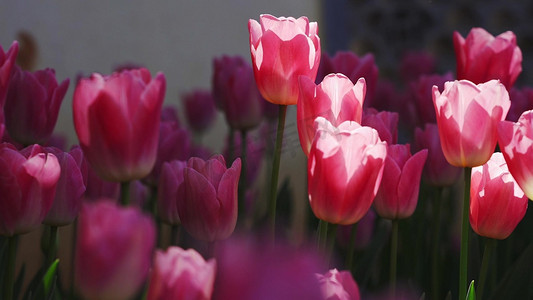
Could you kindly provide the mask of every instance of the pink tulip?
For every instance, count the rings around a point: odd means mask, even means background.
[[[157,212],[160,219],[165,222],[174,225],[180,224],[180,220],[177,207],[178,201],[182,201],[183,197],[185,196],[184,191],[184,170],[188,164],[184,161],[175,160],[173,161],[164,163],[162,169],[161,175],[159,179],[157,201]]]
[[[162,123],[167,122],[175,122],[179,128],[180,126],[181,128],[181,122],[178,116],[178,112],[174,106],[169,105],[167,106],[163,106],[161,112],[161,121]]]
[[[398,139],[398,128],[399,114],[395,112],[383,111],[378,111],[372,108],[365,110],[362,117],[361,125],[370,127],[375,129],[378,133],[381,140],[387,142],[387,144],[396,144]]]
[[[255,83],[252,67],[240,56],[223,56],[214,60],[213,91],[217,105],[225,114],[226,120],[232,129],[247,130],[258,126],[262,120],[263,114],[263,99],[260,94]]]
[[[347,121],[336,127],[320,116],[316,121],[318,130],[310,150],[308,161],[308,191],[311,207],[316,217],[322,220],[335,224],[349,225],[357,222],[366,214],[372,203],[379,187],[381,181],[387,150],[386,143],[380,140],[377,131],[369,127],[363,127],[355,122]]]
[[[113,300],[130,299],[139,291],[148,275],[155,243],[155,226],[153,220],[144,214],[136,207],[123,208],[109,201],[99,201],[93,204],[84,204],[81,211],[78,224],[75,264],[75,281],[79,292],[86,299]]]
[[[427,159],[424,167],[422,179],[429,184],[433,186],[439,186],[441,187],[453,185],[459,177],[461,173],[461,168],[450,165],[444,156],[439,136],[438,126],[436,124],[426,123],[423,131],[421,128],[416,128],[415,133],[415,146],[416,150],[427,149],[428,151]]]
[[[57,185],[55,197],[51,208],[43,221],[44,224],[56,226],[63,226],[72,223],[78,215],[81,208],[82,198],[86,188],[82,172],[80,168],[82,163],[83,155],[81,148],[77,147],[73,148],[70,152],[64,152],[58,148],[46,147],[46,151],[55,155],[59,161],[61,172]]]
[[[460,167],[472,167],[484,164],[494,151],[497,141],[497,134],[496,129],[498,122],[504,120],[510,107],[509,95],[503,84],[496,80],[492,80],[478,85],[466,80],[445,83],[444,90],[441,94],[436,86],[433,87],[433,99],[443,153],[450,164]]]
[[[514,33],[510,31],[505,32],[495,37],[482,28],[473,28],[465,39],[458,32],[454,32],[453,38],[457,64],[457,79],[466,79],[478,84],[494,79],[499,79],[504,86],[509,90],[513,85],[522,70],[522,53],[516,42],[516,37]]]
[[[19,152],[11,144],[3,143],[0,147],[0,189],[0,235],[9,236],[26,233],[38,228],[50,209],[55,195],[56,187],[60,174],[60,166],[56,157],[52,153],[47,153],[38,145],[31,146]]]
[[[314,82],[318,68],[321,54],[320,41],[318,34],[318,26],[316,22],[309,22],[308,17],[301,17],[297,19],[290,17],[283,17],[277,18],[271,15],[262,14],[260,18],[260,22],[250,19],[248,25],[250,36],[250,48],[255,78],[258,88],[264,98],[274,104],[293,105],[298,102],[298,76],[308,76]]]
[[[237,190],[241,169],[241,161],[239,157],[235,160],[230,168],[226,168],[226,163],[222,155],[216,155],[206,161],[202,159],[194,157],[187,162],[187,166],[184,171],[184,197],[177,200],[178,210],[179,217],[183,226],[193,237],[210,242],[227,238],[232,234],[236,225],[237,217]]]
[[[214,258],[206,262],[200,254],[192,249],[187,250],[177,247],[169,247],[166,252],[158,250],[155,252],[154,264],[150,278],[150,283],[147,296],[147,300],[171,300],[175,299],[186,300],[206,300],[211,299],[216,273],[216,263]]]
[[[410,51],[403,54],[401,60],[399,68],[399,72],[404,82],[410,82],[419,78],[424,75],[428,75],[434,73],[436,68],[435,69],[436,62],[434,57],[427,52],[421,51]]]
[[[186,120],[190,128],[197,133],[202,133],[208,130],[214,123],[216,116],[215,102],[211,91],[198,89],[186,93],[182,95],[182,100],[184,104]]]
[[[55,70],[51,69],[46,69],[33,72],[24,71],[15,66],[12,76],[4,107],[6,127],[11,137],[18,142],[25,145],[36,143],[44,143],[48,141],[54,129],[57,120],[60,107],[69,85],[69,78],[59,84],[56,80]]]
[[[498,140],[501,150],[506,161],[510,172],[518,184],[530,200],[533,199],[533,170],[531,167],[533,164],[533,109],[523,113],[517,122],[503,121],[498,126]]]
[[[350,51],[337,51],[333,57],[331,57],[326,53],[322,53],[322,55],[316,79],[317,84],[323,81],[324,77],[331,73],[340,73],[346,75],[352,82],[356,82],[361,78],[365,78],[366,84],[366,99],[373,99],[378,79],[378,68],[375,62],[374,55],[369,53],[361,57]]]
[[[340,272],[336,269],[331,269],[323,275],[321,274],[316,274],[318,280],[321,288],[322,294],[325,300],[357,300],[361,299],[358,286],[354,279],[349,271],[340,271]]]
[[[142,178],[149,174],[153,167],[156,159],[159,131],[161,106],[164,98],[166,81],[164,75],[160,72],[153,80],[148,70],[144,69],[138,69],[105,76],[95,73],[89,78],[80,79],[75,90],[73,100],[73,114],[75,128],[82,148],[89,162],[98,175],[104,179],[112,181],[129,181]]]
[[[471,200],[470,205],[470,223],[474,231],[478,234],[485,237],[496,239],[504,239],[508,237],[525,215],[527,209],[528,201],[526,196],[520,188],[509,171],[502,153],[497,152],[493,154],[488,162],[482,166],[472,168],[470,196]]]
[[[402,219],[410,217],[413,213],[416,207],[418,200],[420,181],[423,168],[428,154],[428,150],[424,149],[411,156],[409,144],[403,145],[388,145],[387,154],[382,180],[374,202],[374,207],[376,211],[381,217],[389,219]]]
[[[0,44],[0,107],[4,107],[5,99],[9,86],[12,74],[12,69],[15,64],[16,58],[18,54],[19,49],[19,45],[17,41],[14,41],[6,53]]]
[[[307,77],[302,76],[299,81],[300,91],[297,108],[297,121],[300,143],[305,154],[309,157],[309,152],[315,133],[314,123],[316,118],[320,116],[325,118],[334,126],[339,126],[342,122],[347,121],[361,122],[363,101],[364,101],[366,90],[365,78],[360,78],[355,85],[344,74],[328,74],[318,86],[313,81]]]

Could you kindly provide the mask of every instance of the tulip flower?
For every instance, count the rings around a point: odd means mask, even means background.
[[[369,53],[361,57],[350,51],[338,51],[331,58],[325,51],[322,55],[316,79],[316,83],[322,82],[325,76],[332,73],[340,73],[345,75],[353,82],[357,82],[360,78],[364,78],[366,83],[366,99],[373,99],[378,79],[378,68],[375,62],[374,54]]]
[[[522,53],[516,42],[516,37],[514,33],[510,31],[505,32],[495,37],[482,28],[473,28],[465,39],[458,32],[454,32],[453,39],[457,64],[457,78],[469,80],[476,84],[479,84],[494,79],[499,79],[506,88],[510,90],[522,70]]]
[[[188,164],[184,161],[175,160],[173,161],[164,163],[162,169],[161,175],[159,179],[157,201],[157,211],[159,218],[163,221],[173,225],[177,225],[180,224],[180,219],[178,213],[177,205],[178,201],[181,201],[184,196],[184,188],[183,184],[184,180],[184,170]]]
[[[78,215],[81,208],[82,198],[86,188],[82,172],[80,168],[82,163],[83,155],[81,148],[77,147],[73,148],[70,152],[64,152],[57,148],[47,147],[46,151],[55,155],[59,161],[61,172],[57,185],[55,197],[50,210],[44,219],[43,223],[54,226],[63,226],[72,223]]]
[[[241,162],[239,158],[234,161],[230,168],[226,168],[226,163],[222,155],[216,155],[206,161],[197,157],[190,158],[184,171],[184,197],[177,200],[178,211],[179,217],[183,226],[193,237],[210,242],[227,238],[232,234],[236,225],[237,217],[237,191],[241,168]]]
[[[429,184],[433,186],[437,186],[441,187],[453,185],[459,177],[461,173],[461,168],[450,165],[444,156],[440,141],[438,128],[436,124],[426,123],[423,131],[421,128],[416,128],[415,133],[415,148],[419,150],[423,149],[427,149],[428,151],[427,159],[424,167],[422,179]]]
[[[194,90],[182,95],[182,99],[184,104],[186,120],[190,128],[197,133],[202,133],[209,129],[215,120],[216,114],[214,99],[210,90]]]
[[[408,82],[415,81],[424,75],[428,75],[434,73],[436,70],[436,61],[434,57],[428,53],[423,51],[409,51],[402,55],[402,56],[399,68],[399,72],[404,82]]]
[[[76,246],[75,267],[75,282],[79,292],[86,299],[113,300],[130,299],[139,291],[148,275],[155,243],[155,226],[153,220],[144,214],[136,207],[123,208],[109,201],[99,201],[93,204],[84,204],[79,217]]]
[[[337,299],[342,300],[357,300],[361,299],[358,287],[350,272],[351,271],[340,271],[340,272],[336,269],[332,269],[324,274],[316,274],[318,280],[320,285],[322,294],[325,300],[331,300]]]
[[[383,111],[378,111],[372,108],[371,108],[364,111],[362,118],[361,125],[370,127],[375,129],[378,133],[381,140],[387,142],[387,144],[396,144],[398,140],[398,128],[399,114],[395,112]]]
[[[352,121],[343,122],[337,128],[327,120],[319,116],[316,121],[317,131],[310,152],[308,160],[308,191],[311,207],[316,217],[329,223],[347,225],[356,223],[365,215],[373,201],[380,184],[387,153],[386,144],[380,140],[377,131],[369,127],[363,127]]]
[[[508,237],[525,215],[528,203],[528,199],[510,173],[502,153],[497,152],[493,154],[488,162],[482,166],[476,167],[472,169],[471,185],[470,194],[471,199],[470,206],[470,223],[474,231],[478,234],[485,237],[496,239],[504,239]]]
[[[374,202],[374,207],[376,211],[381,217],[394,220],[407,218],[412,215],[417,205],[418,199],[420,180],[423,168],[428,154],[428,150],[424,149],[411,156],[409,144],[403,145],[388,145],[387,154],[382,180]]]
[[[170,300],[174,299],[187,300],[206,300],[211,299],[215,280],[216,268],[216,264],[215,259],[211,259],[206,262],[200,254],[192,249],[187,250],[177,247],[169,247],[166,252],[156,250],[153,269],[150,278],[150,282],[147,296],[147,300]]]
[[[533,160],[533,109],[523,113],[517,122],[503,121],[498,126],[498,139],[501,150],[508,166],[508,168],[513,177],[529,199],[533,199],[533,171],[531,168]]]
[[[12,69],[15,64],[16,59],[19,49],[19,44],[15,40],[6,53],[0,44],[0,107],[3,107],[11,78],[12,74]]]
[[[363,101],[364,101],[366,90],[365,78],[360,78],[355,85],[352,82],[349,78],[342,74],[328,74],[318,86],[310,79],[304,76],[300,77],[300,91],[297,108],[297,118],[298,132],[300,139],[300,143],[305,154],[308,156],[315,133],[314,123],[316,118],[320,116],[325,118],[334,126],[339,126],[342,122],[347,121],[361,122]]]
[[[213,87],[213,94],[215,97],[217,106],[224,112],[227,122],[231,128],[239,130],[248,130],[258,126],[262,120],[263,114],[263,100],[256,86],[252,68],[241,56],[223,56],[214,60]]]
[[[148,70],[144,69],[137,69],[105,76],[95,73],[89,78],[80,79],[74,92],[73,101],[73,114],[75,128],[83,151],[92,167],[99,176],[106,180],[124,182],[142,178],[149,174],[153,167],[156,159],[159,131],[161,106],[164,98],[166,81],[164,75],[160,72],[153,80]]]
[[[450,164],[460,167],[472,167],[484,164],[494,151],[497,141],[497,126],[500,121],[504,120],[510,107],[509,95],[503,84],[496,80],[492,80],[478,85],[466,80],[446,82],[442,93],[439,93],[438,87],[433,86],[433,99],[443,153]]]
[[[9,236],[26,233],[38,228],[50,209],[55,195],[56,186],[60,176],[60,165],[57,159],[53,154],[45,152],[40,146],[36,145],[26,148],[19,152],[10,144],[2,143],[0,147],[0,170],[1,174],[0,187],[0,235]]]
[[[33,72],[24,71],[15,66],[12,76],[4,107],[6,127],[11,137],[16,141],[24,145],[47,142],[53,131],[57,120],[60,107],[69,85],[69,78],[59,84],[56,80],[55,71],[52,69],[46,69]]]
[[[298,85],[298,76],[308,76],[314,82],[318,70],[321,52],[317,22],[309,22],[308,17],[301,17],[297,19],[290,17],[282,17],[278,18],[271,15],[262,14],[259,22],[249,19],[248,26],[250,37],[250,48],[255,79],[259,90],[265,99],[275,104],[288,105],[293,105],[297,103],[299,90]]]

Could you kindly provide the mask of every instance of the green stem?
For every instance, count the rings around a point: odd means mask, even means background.
[[[396,286],[397,261],[398,243],[398,220],[396,220],[398,219],[392,220],[392,229],[391,242],[390,265],[390,282],[391,292],[392,298],[395,298]]]
[[[7,300],[8,299],[13,299],[13,293],[15,273],[16,252],[18,235],[13,235],[15,236],[8,237],[8,253],[7,267],[4,280],[4,286],[3,299]]]
[[[353,224],[351,229],[349,242],[349,246],[346,259],[345,265],[347,270],[351,271],[353,267],[354,254],[355,250],[355,245],[357,229],[358,223],[354,223],[356,224]]]
[[[56,257],[57,247],[57,239],[58,227],[56,226],[50,226],[50,235],[47,259],[46,260],[46,268],[50,267],[50,266],[54,261]]]
[[[77,236],[78,218],[76,218],[73,223],[73,231],[72,238],[71,242],[72,242],[71,254],[71,258],[70,263],[71,263],[70,274],[70,293],[69,291],[70,298],[68,299],[75,299],[74,294],[74,283],[75,265],[76,245]]]
[[[245,199],[247,180],[247,131],[242,129],[241,134],[241,170],[239,186],[238,191],[238,213],[244,216],[245,209]]]
[[[439,273],[440,265],[440,224],[441,214],[442,198],[443,188],[439,188],[437,191],[436,196],[433,207],[433,223],[432,262],[432,299],[439,299],[440,289]]]
[[[125,181],[127,182],[121,182],[120,185],[120,196],[121,204],[124,206],[128,206],[129,204],[129,189],[130,181]]]
[[[335,243],[336,235],[336,233],[338,225],[336,224],[329,224],[328,229],[326,245],[327,245],[326,252],[326,259],[327,257],[326,263],[329,267]]]
[[[279,105],[279,114],[277,130],[272,169],[269,198],[269,210],[271,237],[274,242],[275,238],[275,233],[276,211],[276,207],[277,189],[279,173],[280,162],[283,137],[287,105]]]
[[[484,288],[488,271],[490,259],[497,242],[495,239],[490,239],[490,238],[486,240],[485,246],[480,272],[479,282],[477,292],[478,296],[477,297],[477,299],[483,300],[483,296]]]
[[[467,276],[468,264],[468,255],[469,233],[469,219],[470,197],[471,169],[471,167],[464,167],[464,183],[465,181],[464,192],[462,219],[461,244],[460,253],[459,295],[459,299],[466,299],[467,286],[468,282]]]
[[[327,240],[328,222],[327,222],[323,220],[319,220],[318,234],[317,245],[318,252],[325,253],[326,246]]]
[[[180,226],[176,224],[172,224],[171,227],[171,233],[170,244],[171,246],[175,246],[179,245],[179,232]]]

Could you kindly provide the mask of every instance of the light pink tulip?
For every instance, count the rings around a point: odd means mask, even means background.
[[[358,287],[350,272],[351,271],[340,271],[340,272],[336,269],[331,269],[323,275],[321,274],[316,274],[317,278],[319,282],[324,300],[357,300],[361,299]]]
[[[485,237],[496,239],[505,239],[512,233],[517,225],[525,215],[527,209],[528,201],[526,196],[520,188],[509,171],[502,153],[497,152],[493,154],[488,162],[482,166],[472,168],[470,196],[470,223],[474,231],[478,234]]]
[[[498,128],[498,139],[501,150],[506,161],[510,172],[518,184],[530,200],[533,199],[533,115],[533,109],[523,113],[517,122],[504,121],[499,123]]]
[[[443,153],[450,164],[460,167],[473,167],[481,165],[488,161],[495,148],[497,141],[497,126],[499,122],[505,119],[510,107],[509,95],[503,84],[496,80],[492,80],[478,85],[466,80],[446,82],[442,93],[439,92],[438,87],[433,86],[433,99]]]
[[[380,184],[387,152],[386,142],[382,142],[379,138],[377,131],[369,127],[363,127],[356,122],[348,121],[341,123],[337,128],[327,120],[319,116],[316,121],[317,127],[317,132],[311,148],[308,160],[308,191],[311,207],[316,217],[322,220],[335,224],[349,225],[358,222],[366,213],[371,206]]]
[[[342,122],[347,121],[361,122],[363,101],[364,101],[366,90],[365,78],[360,78],[355,85],[352,82],[349,78],[342,74],[328,74],[319,85],[315,85],[314,81],[304,76],[300,77],[299,82],[300,91],[297,108],[297,124],[300,143],[305,154],[308,156],[315,133],[314,123],[316,118],[320,116],[325,118],[334,126],[339,126]]]
[[[172,300],[176,299],[185,300],[207,300],[211,299],[216,273],[216,263],[215,259],[211,259],[206,262],[199,253],[192,249],[187,250],[177,247],[169,247],[166,252],[159,250],[155,252],[154,265],[151,274],[149,287],[147,297],[148,300]]]
[[[374,207],[376,211],[381,217],[389,219],[402,219],[410,217],[413,213],[417,205],[421,175],[427,156],[428,150],[424,149],[411,156],[409,144],[403,145],[389,145],[387,151],[387,155],[381,184],[374,201]]]
[[[166,81],[164,75],[160,72],[153,80],[148,69],[138,69],[105,76],[95,73],[89,78],[80,79],[74,92],[73,103],[73,111],[74,123],[80,144],[89,162],[95,171],[104,179],[111,181],[129,181],[142,178],[149,174],[153,167],[156,159],[159,131],[161,106],[164,98]]]
[[[495,37],[482,28],[473,28],[465,39],[458,32],[454,32],[453,38],[457,64],[457,78],[471,81],[477,84],[485,82],[494,79],[499,79],[506,88],[510,90],[522,70],[522,53],[516,42],[516,35],[511,31],[507,31]]]
[[[196,157],[190,158],[184,171],[184,197],[177,200],[178,210],[179,217],[183,226],[193,237],[210,242],[227,238],[232,234],[235,228],[237,219],[237,190],[241,169],[241,161],[239,157],[235,160],[230,168],[226,168],[226,163],[222,155],[216,155],[206,161]]]
[[[297,19],[290,17],[282,17],[278,18],[271,15],[263,14],[260,18],[260,22],[250,19],[248,23],[250,48],[255,78],[258,88],[264,98],[274,104],[289,105],[297,104],[299,91],[298,84],[298,77],[302,75],[308,77],[313,81],[315,80],[321,55],[320,40],[318,36],[318,26],[316,22],[309,22],[308,17],[301,17]]]

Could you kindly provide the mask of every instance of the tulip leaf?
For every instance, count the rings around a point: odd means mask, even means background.
[[[476,295],[474,285],[474,280],[471,281],[467,294],[466,299],[467,300],[476,300]]]
[[[53,285],[55,285],[56,278],[57,268],[59,261],[59,259],[56,259],[50,266],[43,277],[42,282],[44,289],[44,294],[50,296],[49,292],[53,292]]]

